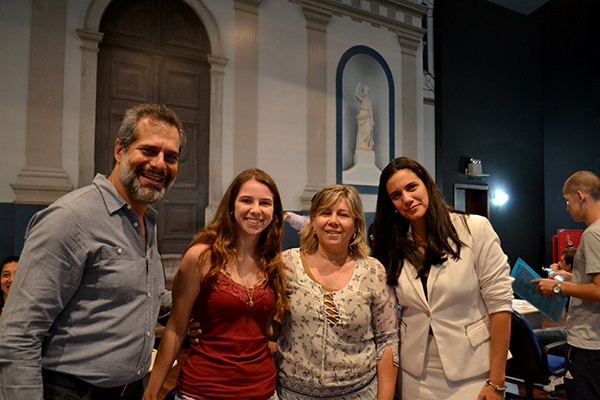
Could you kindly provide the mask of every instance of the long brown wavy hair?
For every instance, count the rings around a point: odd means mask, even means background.
[[[255,253],[258,257],[258,267],[267,279],[267,284],[272,287],[276,294],[275,318],[280,320],[289,308],[289,300],[287,296],[283,264],[280,256],[283,233],[283,208],[279,192],[273,179],[265,172],[256,168],[243,171],[233,180],[222,199],[219,205],[213,220],[209,225],[197,233],[188,247],[201,243],[208,245],[210,249],[202,254],[198,262],[198,269],[206,261],[210,261],[210,267],[202,283],[213,285],[219,272],[224,271],[227,265],[236,261],[239,242],[239,237],[237,225],[234,214],[235,201],[243,184],[253,179],[267,186],[273,195],[273,218],[270,224],[260,234]]]

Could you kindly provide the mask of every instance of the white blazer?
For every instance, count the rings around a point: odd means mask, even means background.
[[[454,381],[471,378],[486,373],[490,367],[490,314],[501,311],[511,311],[513,297],[511,277],[507,257],[501,249],[499,238],[486,218],[476,215],[467,216],[468,230],[458,214],[451,213],[451,219],[461,240],[466,245],[461,248],[460,259],[455,261],[450,256],[444,264],[432,266],[427,282],[428,300],[425,296],[422,284],[413,265],[405,262],[395,289],[399,305],[403,307],[400,327],[401,369],[417,377],[423,375],[428,335],[431,328],[437,343],[442,365],[447,379]]]

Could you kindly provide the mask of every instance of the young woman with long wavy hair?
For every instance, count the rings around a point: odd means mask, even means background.
[[[262,400],[275,398],[276,374],[274,363],[265,335],[266,327],[273,318],[281,319],[288,306],[283,268],[280,254],[283,231],[283,208],[278,190],[272,178],[260,169],[250,169],[239,174],[230,185],[220,203],[213,222],[195,236],[185,253],[174,282],[173,295],[173,310],[160,345],[151,377],[144,399],[155,400],[185,338],[190,317],[200,322],[201,333],[181,369],[177,381],[177,399],[227,399],[238,398]]]

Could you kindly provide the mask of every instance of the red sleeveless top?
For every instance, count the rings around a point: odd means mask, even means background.
[[[262,400],[270,398],[274,393],[276,385],[276,372],[274,362],[263,333],[269,315],[273,312],[275,304],[275,295],[273,289],[264,282],[248,290],[242,285],[237,283],[224,274],[220,272],[214,287],[203,287],[193,309],[194,319],[200,322],[202,332],[199,345],[192,345],[191,351],[181,368],[177,381],[178,389],[185,395],[193,398]]]

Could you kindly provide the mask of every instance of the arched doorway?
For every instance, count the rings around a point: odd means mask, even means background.
[[[113,167],[113,145],[124,111],[134,104],[144,102],[156,102],[170,107],[181,117],[188,135],[188,143],[181,157],[177,181],[162,201],[155,205],[160,214],[158,237],[161,253],[182,253],[196,231],[204,225],[204,210],[208,204],[208,184],[210,89],[210,67],[207,57],[211,50],[206,31],[194,11],[180,0],[115,0],[105,10],[100,25],[100,30],[104,35],[99,47],[98,64],[95,151],[95,171],[108,174]]]

